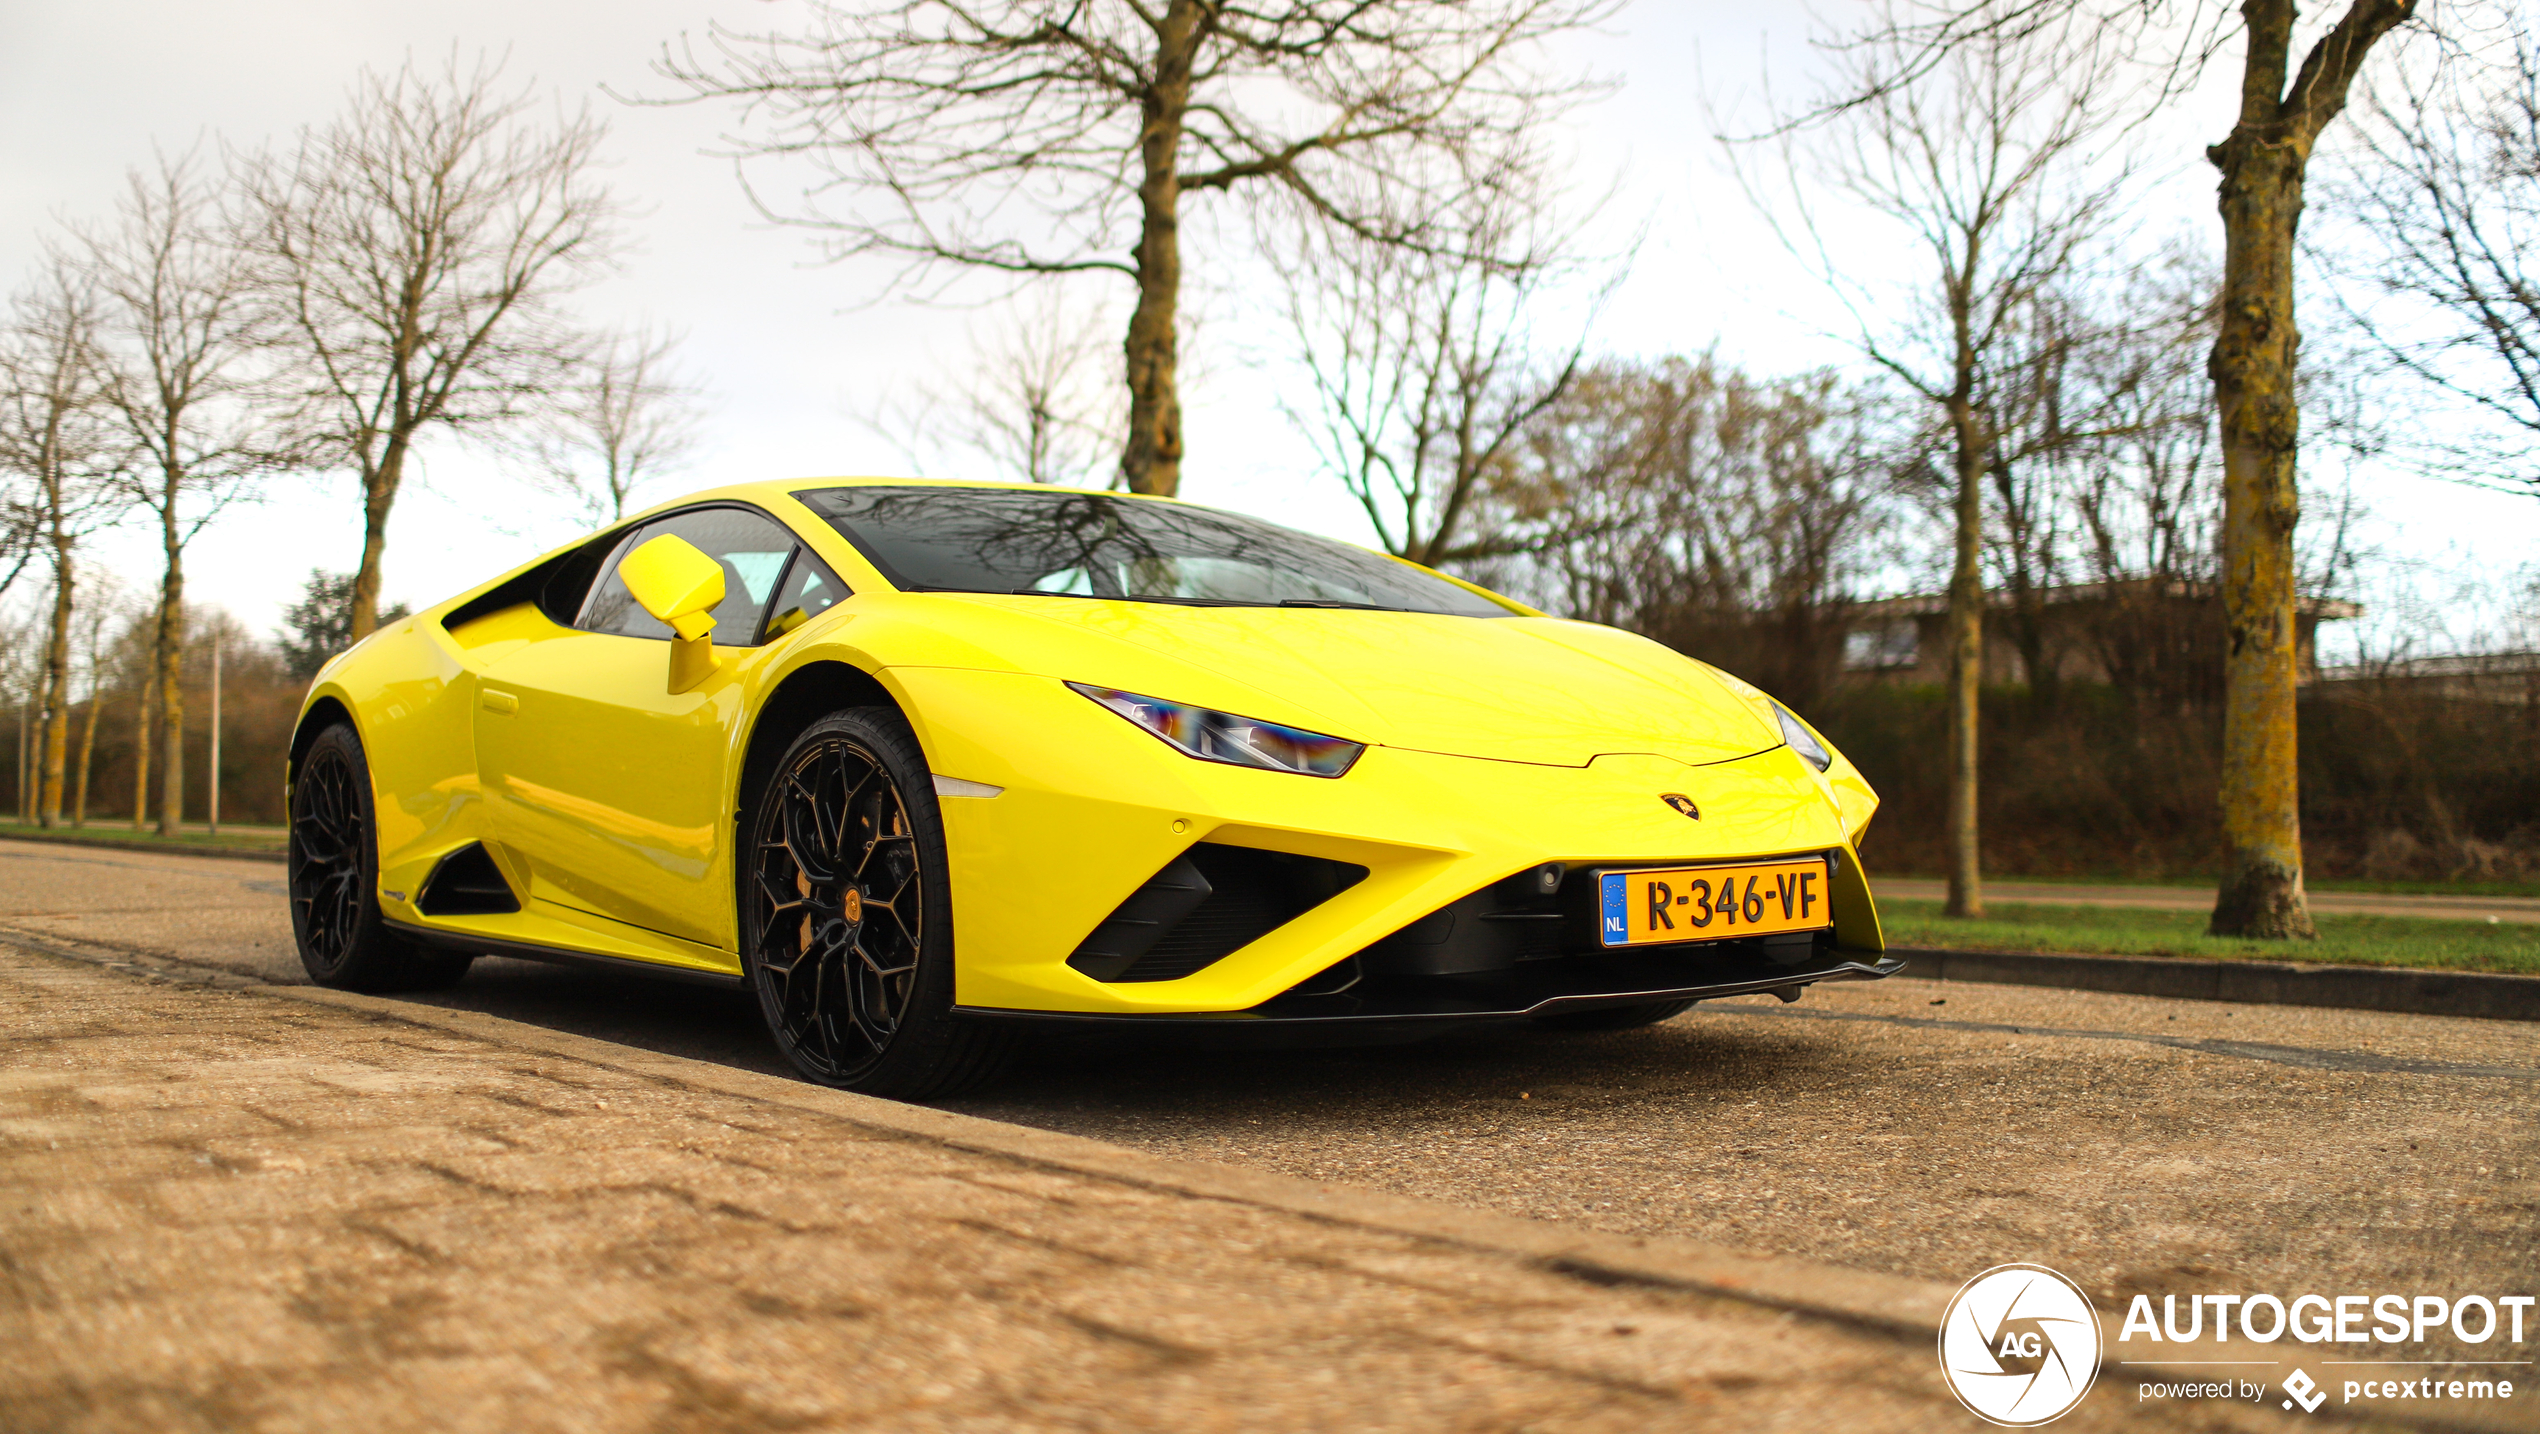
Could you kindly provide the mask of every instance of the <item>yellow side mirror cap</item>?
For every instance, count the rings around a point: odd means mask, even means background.
[[[682,639],[694,640],[705,636],[716,624],[708,614],[726,597],[726,583],[721,565],[686,540],[666,533],[640,545],[618,564],[617,573],[635,600],[654,618],[672,627]]]

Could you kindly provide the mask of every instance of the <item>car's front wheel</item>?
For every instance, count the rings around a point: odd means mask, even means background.
[[[816,721],[796,738],[752,801],[741,898],[744,963],[776,1045],[801,1073],[822,1084],[900,1099],[925,1099],[972,1089],[1002,1073],[1015,1046],[1010,1030],[954,1016],[950,892],[941,820],[925,756],[895,711],[857,707]]]
[[[287,881],[296,947],[311,980],[321,986],[372,992],[436,989],[456,983],[468,970],[473,955],[434,950],[405,940],[386,928],[378,901],[375,809],[364,748],[351,726],[338,723],[319,733],[302,757],[291,786]]]

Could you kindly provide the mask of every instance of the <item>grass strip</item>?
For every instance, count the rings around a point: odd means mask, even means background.
[[[103,843],[138,849],[167,848],[220,851],[279,852],[285,848],[287,837],[282,831],[224,831],[217,839],[201,831],[182,832],[170,838],[151,831],[136,832],[126,825],[93,824],[81,827],[64,825],[49,829],[17,822],[0,822],[0,838],[60,842]]]
[[[2306,874],[2305,887],[2314,890],[2374,894],[2402,894],[2456,897],[2540,897],[2540,884],[2526,881],[2382,881],[2351,879],[2311,880]],[[2218,885],[2218,881],[2198,884]]]
[[[1998,902],[1987,917],[1971,921],[1945,918],[1937,901],[1886,898],[1878,906],[1890,945],[1961,950],[2024,951],[2359,964],[2540,976],[2540,925],[2314,912],[2319,939],[2313,942],[2262,942],[2206,936],[2207,912]]]

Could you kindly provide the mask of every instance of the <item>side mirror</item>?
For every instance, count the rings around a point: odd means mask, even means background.
[[[630,595],[652,616],[672,628],[676,636],[672,644],[668,690],[677,694],[697,686],[716,666],[710,634],[716,622],[709,614],[727,595],[722,566],[686,540],[667,533],[637,546],[616,568]]]

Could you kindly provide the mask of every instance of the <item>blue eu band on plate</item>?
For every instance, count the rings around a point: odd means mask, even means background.
[[[1741,939],[1831,927],[1828,866],[1822,857],[1796,860],[1598,873],[1601,943],[1608,948]]]

